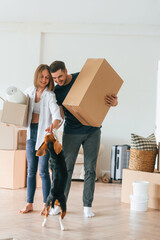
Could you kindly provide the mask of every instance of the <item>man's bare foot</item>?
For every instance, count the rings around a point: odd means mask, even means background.
[[[27,204],[24,208],[19,211],[19,213],[25,214],[26,213],[32,212],[33,210],[33,204],[31,203],[27,203]]]
[[[45,215],[45,211],[46,203],[44,203],[42,211],[41,210],[40,215]]]

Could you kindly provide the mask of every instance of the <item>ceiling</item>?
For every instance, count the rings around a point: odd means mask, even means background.
[[[160,25],[160,0],[79,0],[16,0],[0,0],[0,22],[32,22],[55,23],[105,23],[128,24],[151,24]]]

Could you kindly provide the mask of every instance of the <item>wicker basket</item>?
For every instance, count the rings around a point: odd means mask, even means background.
[[[131,147],[130,152],[129,169],[134,170],[149,172],[153,172],[154,170],[155,163],[157,152],[157,150],[149,151],[143,150],[139,150],[132,148]]]

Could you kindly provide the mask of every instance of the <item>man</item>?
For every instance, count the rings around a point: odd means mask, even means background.
[[[53,80],[57,85],[55,87],[55,91],[57,102],[60,107],[61,111],[63,117],[65,117],[63,138],[62,143],[65,158],[67,167],[68,174],[68,178],[66,186],[65,195],[67,200],[71,183],[72,175],[75,163],[81,144],[82,144],[84,152],[84,168],[85,172],[84,183],[83,197],[84,215],[86,217],[92,217],[95,215],[92,211],[92,203],[94,194],[96,173],[96,166],[100,143],[100,139],[101,131],[99,127],[85,126],[80,123],[64,106],[62,106],[63,101],[71,88],[77,77],[79,73],[69,74],[68,73],[66,68],[64,62],[60,61],[55,61],[50,65],[50,69]],[[105,96],[104,100],[104,104],[111,106],[115,106],[118,104],[117,97],[118,96],[113,95],[109,96]],[[60,211],[58,207],[53,210],[53,214],[58,214]]]

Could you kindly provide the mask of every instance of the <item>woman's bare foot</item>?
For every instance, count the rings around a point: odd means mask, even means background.
[[[46,203],[44,203],[43,206],[43,208],[41,212],[40,211],[40,215],[45,215],[45,211]]]
[[[19,211],[19,213],[25,214],[26,213],[32,212],[33,210],[33,204],[31,203],[27,203],[27,204],[24,208]]]

